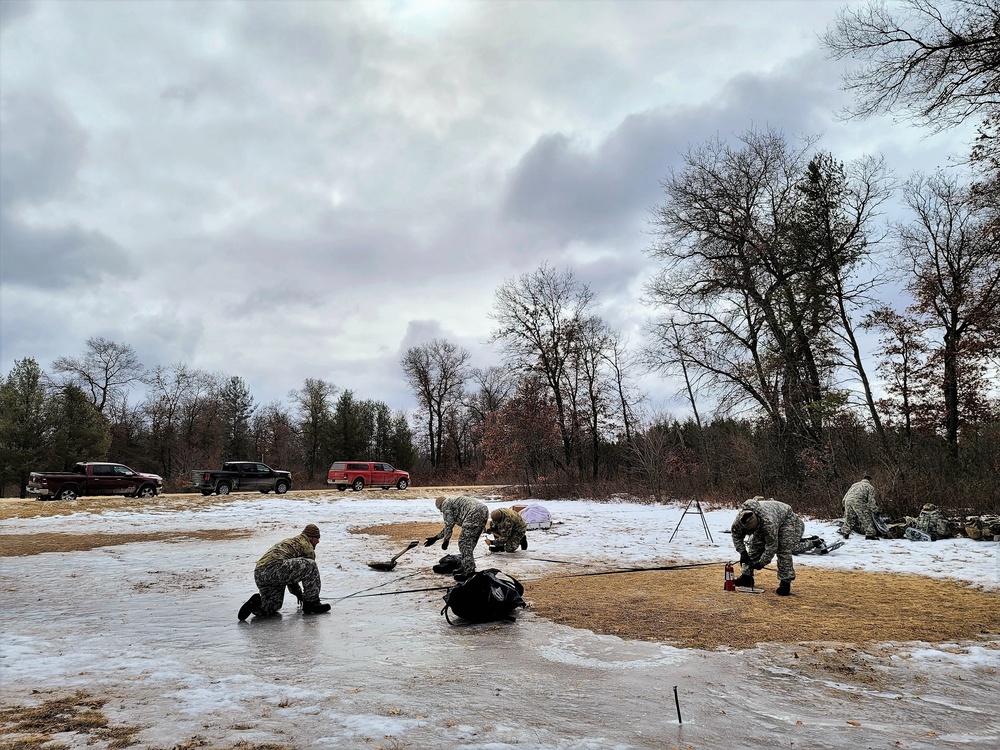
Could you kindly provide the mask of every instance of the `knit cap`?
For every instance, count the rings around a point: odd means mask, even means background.
[[[307,524],[301,533],[307,537],[320,538],[320,532],[318,528],[315,524]]]
[[[748,509],[741,512],[738,518],[738,525],[746,531],[751,531],[756,529],[758,525],[758,520],[756,514],[751,510]]]

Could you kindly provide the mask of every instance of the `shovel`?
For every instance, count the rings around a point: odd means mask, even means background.
[[[415,547],[419,544],[419,540],[414,540],[407,545],[407,547],[402,550],[389,560],[384,562],[378,561],[372,561],[367,563],[370,568],[381,571],[391,571],[395,568],[397,559],[407,552]]]

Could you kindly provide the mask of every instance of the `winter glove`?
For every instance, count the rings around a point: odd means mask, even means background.
[[[447,549],[449,545],[449,540],[445,539],[442,544],[441,546],[442,550],[447,550]]]
[[[526,535],[522,537],[522,539],[520,545],[521,550],[527,550],[528,548],[528,543]]]
[[[433,546],[436,542],[438,538],[436,536],[432,536],[427,538],[424,543],[424,546],[427,547]]]
[[[765,567],[764,566],[759,560],[753,562],[753,566],[754,570],[761,570]]]
[[[287,584],[287,589],[289,593],[296,597],[296,598],[302,604],[303,597],[303,593],[300,586],[298,582],[295,582]]]
[[[752,562],[751,558],[748,553],[745,552],[740,554],[740,563],[744,565],[748,565]]]

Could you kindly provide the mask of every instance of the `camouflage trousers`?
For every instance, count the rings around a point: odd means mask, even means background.
[[[846,537],[850,532],[854,531],[870,536],[876,535],[876,531],[872,517],[872,511],[868,506],[858,502],[853,502],[847,501],[845,504],[845,516],[840,528],[840,533]]]
[[[318,601],[321,588],[320,575],[316,561],[301,557],[276,561],[254,571],[254,579],[261,596],[261,605],[256,616],[266,616],[274,614],[281,609],[286,586],[291,583],[301,582],[304,601]]]
[[[806,541],[801,538],[804,532],[804,522],[796,515],[791,515],[779,526],[778,545],[776,554],[777,566],[777,576],[779,581],[793,581],[795,577],[792,555],[803,546]],[[753,533],[747,546],[747,551],[751,559],[756,560],[760,558],[766,545],[765,538],[762,533]],[[741,573],[752,577],[755,572],[752,565],[743,564],[741,568]]]
[[[461,571],[466,574],[470,574],[476,572],[475,548],[485,528],[489,513],[487,506],[483,505],[463,519],[462,530],[458,541],[459,551],[461,559]]]

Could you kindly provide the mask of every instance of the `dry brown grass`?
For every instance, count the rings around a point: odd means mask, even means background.
[[[52,532],[25,534],[0,534],[0,557],[26,556],[50,552],[62,552],[81,551],[136,542],[159,541],[182,541],[190,539],[207,540],[222,540],[249,536],[253,532],[246,530],[198,530],[194,531],[125,533],[116,534],[106,533],[75,534]]]
[[[925,641],[936,643],[976,639],[1000,633],[1000,595],[978,591],[956,583],[918,576],[883,573],[841,572],[809,567],[798,560],[791,597],[777,597],[775,574],[765,570],[756,577],[763,594],[743,594],[723,591],[723,564],[685,569],[602,575],[574,576],[561,572],[525,582],[525,597],[533,613],[559,623],[628,639],[648,640],[697,649],[749,648],[760,642],[794,643],[823,641],[863,645],[888,641]],[[409,522],[356,528],[353,532],[386,536],[397,543],[429,536],[441,529],[439,524]]]
[[[116,726],[110,725],[102,709],[108,699],[94,698],[83,690],[71,695],[47,699],[37,706],[12,705],[0,707],[0,733],[6,737],[0,744],[1,750],[56,750],[68,746],[64,744],[53,742],[52,735],[64,733],[89,737],[88,744],[96,740],[102,740],[110,750],[118,750],[137,744],[134,735],[142,730],[138,727],[123,725]]]

